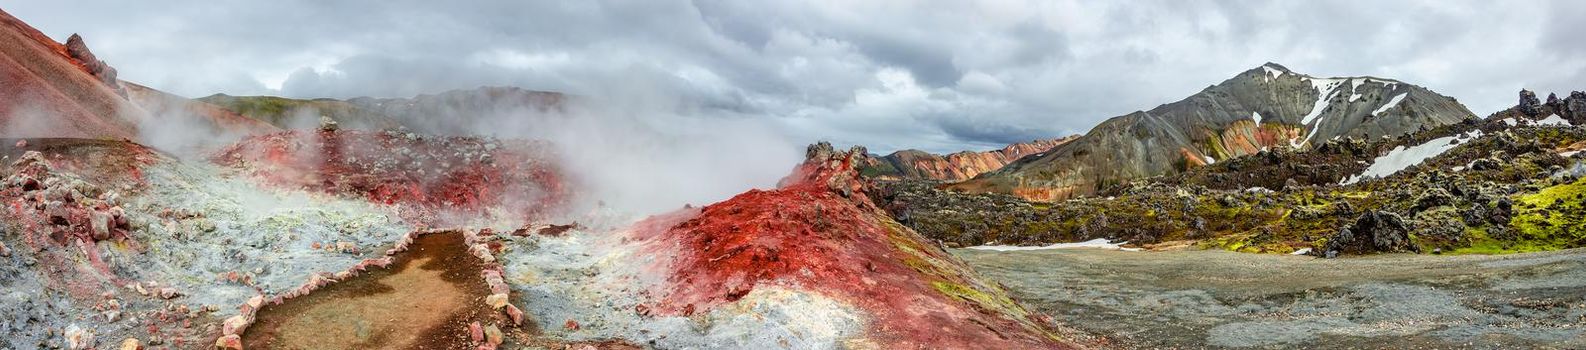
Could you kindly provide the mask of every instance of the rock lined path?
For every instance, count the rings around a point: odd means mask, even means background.
[[[987,277],[1005,284],[1018,299],[1067,325],[1094,334],[1124,348],[1586,348],[1586,250],[1499,256],[1445,256],[1400,254],[1330,260],[1298,256],[1265,255],[1208,251],[1128,252],[1078,249],[1006,252],[959,250],[954,252]]]

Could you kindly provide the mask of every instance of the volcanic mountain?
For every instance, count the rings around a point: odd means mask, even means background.
[[[1102,188],[1140,178],[1161,175],[1280,147],[1304,150],[1334,138],[1347,137],[1372,139],[1403,134],[1473,118],[1474,114],[1450,97],[1444,96],[1422,87],[1390,79],[1365,76],[1325,78],[1296,73],[1280,65],[1269,63],[1246,71],[1177,102],[1165,104],[1148,111],[1139,111],[1107,120],[1083,136],[1038,156],[1021,159],[999,170],[953,186],[964,191],[1011,193],[1027,199],[1047,201],[1095,193]]]
[[[1061,138],[1038,140],[1010,144],[1000,149],[988,151],[963,151],[945,155],[940,155],[914,149],[897,151],[884,156],[867,154],[862,158],[860,170],[863,175],[880,179],[918,179],[948,181],[960,181],[967,180],[983,173],[994,171],[1020,158],[1044,152],[1079,137],[1074,135]]]

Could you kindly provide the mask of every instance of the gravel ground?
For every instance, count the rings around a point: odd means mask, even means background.
[[[1087,249],[1002,252],[967,250],[953,251],[983,274],[1006,285],[1022,301],[1072,327],[1105,339],[1120,348],[1586,348],[1586,250],[1498,256],[1387,255],[1327,260],[1300,256],[1265,255],[1210,251],[1131,252]]]

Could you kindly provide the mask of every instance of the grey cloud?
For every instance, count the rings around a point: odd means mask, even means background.
[[[0,1],[0,6],[57,38],[81,31],[101,57],[119,68],[124,78],[193,97],[214,93],[283,95],[301,97],[404,96],[485,85],[508,85],[624,100],[664,101],[676,113],[696,118],[756,119],[779,125],[787,137],[802,143],[822,139],[867,145],[876,152],[915,147],[937,152],[991,148],[1000,143],[1085,131],[1103,119],[1173,101],[1269,60],[1313,75],[1373,75],[1400,78],[1459,98],[1480,115],[1509,106],[1520,87],[1562,92],[1586,89],[1586,40],[1579,40],[1586,3],[1575,1],[1480,2],[1474,1],[1038,1],[811,2],[698,0],[533,2],[485,1],[457,4],[419,1],[381,1],[245,3],[180,0],[129,3],[105,0],[69,3]]]

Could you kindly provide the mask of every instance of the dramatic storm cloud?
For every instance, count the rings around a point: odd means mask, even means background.
[[[1010,142],[1084,132],[1103,119],[1176,100],[1269,60],[1314,75],[1370,75],[1399,78],[1457,98],[1482,115],[1513,104],[1518,88],[1555,92],[1586,89],[1586,39],[1579,38],[1586,6],[1576,1],[1281,1],[1277,2],[1107,1],[848,1],[778,2],[625,0],[619,1],[522,2],[344,1],[217,2],[213,1],[0,1],[1,7],[58,39],[81,32],[99,56],[119,68],[124,78],[191,97],[218,93],[307,97],[404,96],[485,85],[508,85],[600,97],[639,98],[708,118],[761,119],[797,143],[825,139],[844,144],[865,144],[877,152],[910,147],[939,151],[989,148]]]

